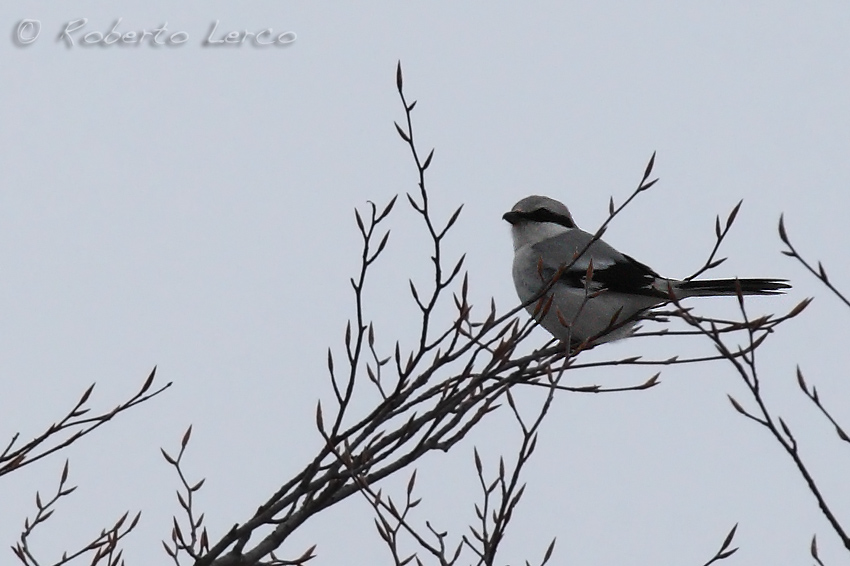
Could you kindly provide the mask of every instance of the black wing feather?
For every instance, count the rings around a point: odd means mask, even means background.
[[[653,283],[659,276],[654,270],[627,255],[623,255],[626,261],[621,261],[599,268],[594,267],[592,277],[593,287],[600,286],[605,289],[612,292],[651,296],[664,297],[663,293],[653,287]],[[561,280],[572,286],[581,288],[585,287],[586,270],[571,269],[562,273]]]
[[[585,288],[587,260],[591,259],[594,263],[591,289],[596,290],[600,288],[615,292],[666,298],[665,294],[652,285],[660,276],[651,268],[629,256],[619,252],[601,240],[593,240],[593,235],[577,230],[563,234],[534,245],[533,249],[539,252],[542,263],[541,275],[544,281],[550,280],[560,267],[572,259],[571,250],[580,250],[587,247],[581,257],[574,261],[574,265],[563,272],[559,280],[575,288]],[[557,260],[564,261],[561,265],[556,264]],[[552,253],[556,250],[561,253]]]

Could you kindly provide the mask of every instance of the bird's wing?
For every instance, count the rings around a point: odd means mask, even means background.
[[[542,262],[541,274],[545,280],[550,280],[562,266],[568,266],[561,275],[560,280],[574,287],[584,287],[589,261],[593,262],[591,290],[606,289],[613,292],[655,296],[660,296],[660,291],[652,285],[660,276],[649,267],[618,251],[601,240],[592,241],[593,236],[576,228],[567,232],[534,244],[532,249]],[[576,254],[587,248],[581,256],[574,260]]]

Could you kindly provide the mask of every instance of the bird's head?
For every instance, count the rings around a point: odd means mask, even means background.
[[[549,197],[533,195],[522,199],[513,206],[511,210],[503,215],[503,219],[512,224],[512,233],[515,250],[525,245],[535,243],[556,236],[577,227],[567,207],[562,203]]]

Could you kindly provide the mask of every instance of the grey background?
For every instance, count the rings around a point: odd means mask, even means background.
[[[0,64],[3,186],[0,196],[0,432],[30,437],[67,409],[90,382],[97,382],[94,403],[102,408],[136,388],[155,364],[172,389],[68,451],[76,490],[40,533],[39,549],[56,552],[82,542],[128,509],[144,511],[139,531],[127,541],[128,564],[165,563],[159,540],[169,536],[177,479],[158,453],[160,446],[175,452],[185,427],[195,425],[186,470],[208,480],[198,501],[215,536],[249,515],[271,490],[295,472],[320,443],[313,426],[316,399],[329,399],[325,348],[340,349],[345,321],[353,314],[348,279],[357,266],[358,243],[352,208],[416,189],[412,161],[391,123],[403,117],[395,90],[395,64],[401,59],[422,149],[437,147],[428,182],[439,214],[466,205],[447,250],[467,254],[474,304],[484,307],[492,296],[503,309],[517,304],[510,277],[511,245],[501,214],[527,193],[547,194],[568,203],[579,225],[591,230],[604,219],[610,194],[620,203],[634,188],[653,149],[660,183],[628,208],[605,235],[608,242],[669,276],[684,276],[700,266],[713,242],[713,218],[745,199],[717,276],[787,276],[796,286],[787,297],[752,300],[750,312],[778,312],[813,294],[820,295],[803,318],[786,326],[760,350],[766,398],[796,431],[821,485],[843,519],[850,516],[846,479],[850,456],[795,387],[796,363],[847,424],[846,311],[793,262],[781,256],[776,224],[781,211],[798,249],[824,261],[834,281],[850,288],[846,257],[850,135],[850,8],[841,3],[587,3],[377,2],[365,5],[304,2],[127,2],[119,8],[78,0],[63,3],[26,1],[0,7]],[[551,538],[559,537],[554,564],[701,564],[711,556],[731,526],[739,521],[737,564],[804,564],[815,532],[827,564],[845,556],[791,462],[767,435],[730,408],[727,392],[747,403],[742,385],[726,363],[664,369],[662,386],[643,394],[558,396],[526,476],[529,486],[507,541],[503,563],[538,560]],[[496,414],[450,455],[432,455],[419,465],[420,518],[459,535],[479,498],[471,452],[476,444],[493,474],[500,454],[510,455],[517,430],[506,414]],[[410,210],[399,205],[388,250],[367,293],[379,340],[388,354],[395,338],[412,343],[407,277],[428,277],[424,232]],[[364,500],[352,499],[307,525],[281,553],[292,557],[318,541],[318,564],[388,562]],[[0,481],[0,543],[12,545],[25,516],[34,513],[34,491],[51,492],[64,462],[58,456]],[[55,38],[68,21],[88,17],[87,30],[108,31],[119,16],[121,32],[167,25],[190,36],[181,48],[63,46]],[[203,47],[202,43],[215,19],[220,29],[294,31],[298,39],[287,48]],[[705,341],[632,340],[599,348],[593,358],[711,352]],[[628,384],[645,380],[653,370],[624,369],[570,374],[570,383]],[[24,48],[11,41],[16,24],[25,17],[42,21],[41,38]],[[695,302],[701,313],[734,314],[735,300]]]

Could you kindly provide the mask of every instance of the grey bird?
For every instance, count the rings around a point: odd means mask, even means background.
[[[573,345],[584,343],[591,345],[626,338],[632,334],[639,319],[647,310],[671,302],[671,293],[677,300],[697,296],[735,296],[739,285],[743,295],[773,295],[791,287],[785,280],[760,278],[744,279],[677,280],[662,277],[649,267],[618,251],[603,241],[577,227],[567,207],[559,201],[543,196],[529,196],[519,201],[503,218],[511,224],[514,250],[513,278],[518,295],[530,313],[556,338]],[[540,301],[533,301],[548,286]],[[586,279],[591,262],[590,282]]]

